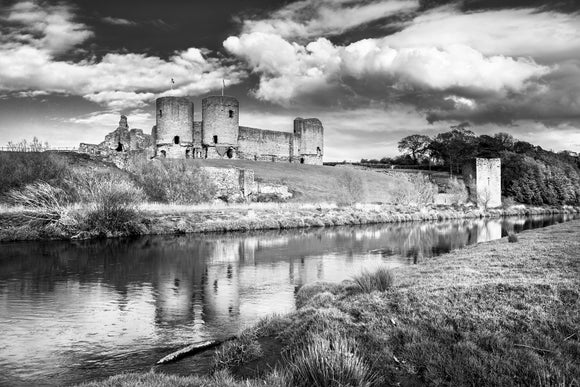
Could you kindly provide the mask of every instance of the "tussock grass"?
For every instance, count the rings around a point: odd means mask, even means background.
[[[384,267],[381,267],[371,272],[366,270],[360,274],[353,277],[354,284],[359,287],[361,291],[368,293],[375,291],[383,292],[389,289],[393,286],[394,282],[394,276],[391,270]]]
[[[289,385],[300,387],[307,387],[311,386],[318,387],[361,386],[373,386],[378,385],[378,377],[365,362],[359,353],[358,345],[354,341],[341,337],[327,337],[316,335],[309,339],[304,349],[300,351],[295,355],[286,359],[287,364],[286,369]]]
[[[233,368],[242,364],[258,358],[263,355],[261,347],[257,340],[257,338],[255,330],[246,330],[238,337],[235,340],[229,341],[221,345],[214,357],[214,370]]]

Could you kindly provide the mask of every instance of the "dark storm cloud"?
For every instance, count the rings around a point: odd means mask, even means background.
[[[544,11],[556,11],[560,12],[571,13],[580,11],[580,3],[576,0],[557,0],[553,1],[547,0],[464,0],[460,1],[454,0],[419,0],[421,5],[420,10],[423,11],[445,5],[458,5],[463,12],[478,11],[507,9],[524,8],[535,8]]]
[[[558,66],[558,68],[540,79],[540,84],[536,87],[523,94],[510,94],[478,99],[473,109],[431,109],[427,119],[431,122],[446,120],[466,120],[476,123],[492,123],[509,124],[517,120],[526,119],[553,123],[558,121],[575,120],[580,120],[580,61],[569,61]],[[461,95],[460,91],[457,95]]]

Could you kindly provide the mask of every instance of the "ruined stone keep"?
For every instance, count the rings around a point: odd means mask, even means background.
[[[261,161],[287,162],[322,165],[323,157],[323,127],[319,119],[313,118],[306,119],[295,118],[293,132],[283,132],[239,126],[239,103],[236,98],[228,96],[210,96],[202,100],[202,121],[195,121],[193,103],[182,97],[164,97],[156,99],[156,124],[153,128],[152,133],[155,150],[155,157],[175,158],[224,159],[241,159]]]
[[[463,165],[463,175],[465,184],[468,190],[470,200],[481,206],[488,208],[501,207],[501,160],[498,158],[491,159],[481,158],[476,158]]]

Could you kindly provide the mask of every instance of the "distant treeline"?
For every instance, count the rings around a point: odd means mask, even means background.
[[[453,174],[460,174],[462,165],[473,157],[500,158],[502,162],[502,195],[521,203],[537,205],[545,205],[580,204],[580,159],[577,154],[566,151],[556,153],[517,139],[506,133],[497,133],[492,136],[486,135],[476,136],[467,123],[451,127],[450,131],[438,134],[434,137],[416,134],[405,137],[399,141],[398,146],[403,155],[394,158],[370,159],[362,159],[360,163],[419,166],[442,165]]]

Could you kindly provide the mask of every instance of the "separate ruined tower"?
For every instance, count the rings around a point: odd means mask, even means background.
[[[180,97],[161,97],[156,100],[156,125],[153,129],[153,135],[155,140],[156,152],[157,157],[180,158],[187,158],[192,157],[193,145],[193,130],[194,108],[193,103],[186,98]]]
[[[237,152],[239,132],[239,103],[236,98],[227,96],[210,96],[202,100],[202,125],[201,129],[202,135],[202,140],[206,158],[222,158],[224,157],[233,158]]]
[[[469,194],[469,199],[481,207],[488,208],[495,208],[501,206],[501,160],[498,158],[491,159],[481,158],[476,158],[463,165],[463,175],[465,184]]]

